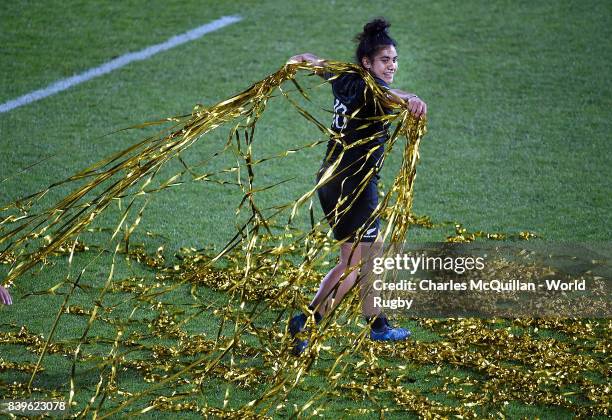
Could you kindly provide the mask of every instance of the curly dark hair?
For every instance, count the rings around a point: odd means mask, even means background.
[[[388,30],[390,23],[385,19],[381,17],[372,20],[364,25],[363,32],[356,35],[355,40],[358,44],[355,55],[358,64],[362,64],[362,58],[365,57],[372,59],[380,49],[390,45],[397,46],[396,41],[388,35]]]

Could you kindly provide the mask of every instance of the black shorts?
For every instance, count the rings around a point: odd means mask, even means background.
[[[361,242],[375,242],[380,229],[380,219],[372,216],[378,204],[378,176],[373,176],[362,191],[358,194],[363,177],[358,174],[352,174],[347,176],[341,175],[335,176],[317,190],[318,196],[323,210],[328,222],[332,228],[335,240],[342,240],[347,239],[349,243],[360,239]],[[317,183],[327,167],[325,163],[317,174]],[[347,199],[336,208],[342,198]]]

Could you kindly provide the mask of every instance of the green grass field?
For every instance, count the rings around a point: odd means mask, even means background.
[[[240,15],[244,20],[198,39],[47,98],[0,115],[0,201],[4,204],[36,191],[144,138],[152,129],[110,133],[135,124],[190,112],[196,103],[212,105],[239,92],[281,67],[290,56],[305,51],[336,60],[351,61],[353,52],[352,38],[369,18],[382,15],[392,21],[391,33],[398,42],[400,64],[395,86],[418,94],[429,104],[428,133],[421,144],[413,211],[442,225],[434,229],[414,228],[407,235],[412,242],[444,241],[456,222],[469,229],[514,234],[526,230],[536,233],[542,241],[570,242],[609,241],[612,203],[609,133],[612,99],[608,70],[612,57],[612,4],[603,1],[519,2],[389,2],[382,4],[333,1],[269,2],[134,1],[99,3],[83,1],[18,1],[0,5],[0,104],[101,64],[123,54],[139,50],[225,15]],[[247,299],[246,310],[227,306],[228,292],[205,281],[195,288],[158,277],[166,271],[117,256],[114,278],[117,288],[105,296],[100,309],[108,321],[95,321],[81,352],[92,358],[80,360],[72,375],[74,347],[85,331],[88,316],[109,274],[112,252],[95,253],[106,245],[105,232],[81,236],[92,250],[77,254],[70,266],[64,256],[50,260],[51,265],[19,278],[11,289],[15,305],[0,308],[0,399],[17,398],[20,384],[27,384],[41,349],[37,334],[47,337],[66,295],[81,268],[88,267],[69,303],[75,312],[63,315],[53,338],[57,351],[49,351],[33,384],[38,389],[31,398],[68,398],[71,377],[75,380],[77,409],[82,409],[93,396],[99,383],[109,399],[96,398],[101,415],[135,414],[156,399],[178,393],[175,402],[195,401],[209,416],[229,416],[268,391],[274,380],[274,358],[286,344],[277,336],[297,302],[312,295],[320,279],[313,275],[291,302],[259,315],[239,348],[222,357],[215,370],[204,373],[204,365],[162,382],[204,354],[208,362],[221,354],[220,347],[207,351],[204,336],[221,344],[232,338],[233,325],[218,326],[223,310],[242,315],[257,307],[257,299]],[[338,353],[360,330],[353,325],[345,326],[336,343],[331,337],[320,357],[289,395],[256,408],[259,416],[290,417],[316,394],[322,398],[300,413],[306,415],[401,418],[432,415],[451,416],[466,410],[481,416],[562,418],[605,414],[588,408],[598,403],[609,406],[609,321],[593,321],[591,334],[570,324],[469,320],[491,336],[460,336],[461,321],[401,320],[414,332],[415,343],[398,348],[368,345],[343,359],[346,369],[340,382],[333,382],[330,370]],[[175,264],[174,254],[182,247],[219,249],[235,234],[240,191],[206,182],[190,182],[155,193],[133,238],[151,254],[163,245],[164,264]],[[315,141],[320,134],[280,98],[273,98],[257,128],[254,156],[263,157]],[[258,180],[263,185],[291,177],[296,180],[260,196],[264,207],[293,200],[311,186],[325,149],[323,145],[260,165]],[[228,131],[222,128],[191,147],[183,158],[193,166],[223,147]],[[327,86],[312,89],[315,114],[327,123],[332,97]],[[382,183],[388,186],[401,160],[398,151],[385,166]],[[93,226],[113,229],[119,211],[114,207]],[[545,376],[547,368],[557,380],[512,378],[513,370]],[[229,155],[199,169],[221,169],[234,163]],[[70,186],[61,186],[45,197],[48,204],[70,192]],[[146,413],[153,417],[176,416],[160,406]],[[113,410],[142,391],[148,393],[114,414]],[[182,169],[175,161],[160,174],[161,179]],[[557,361],[555,366],[541,367],[533,356]],[[491,397],[473,405],[472,391]],[[36,294],[59,284],[55,294]],[[138,338],[139,347],[128,344],[130,334]],[[226,372],[245,372],[245,378],[235,378]],[[183,321],[178,331],[165,323]],[[150,360],[150,371],[135,364]],[[493,363],[495,369],[483,368],[482,360]],[[183,406],[182,415],[199,415]],[[119,328],[125,336],[114,346]],[[180,349],[180,356],[172,356],[167,349]],[[453,352],[465,355],[460,361],[452,359]],[[111,381],[112,366],[121,367]],[[305,86],[317,84],[303,76]],[[163,334],[153,336],[151,325]]]

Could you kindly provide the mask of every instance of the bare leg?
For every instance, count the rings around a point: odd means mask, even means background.
[[[361,248],[361,255],[363,260],[363,264],[360,273],[358,283],[360,288],[360,292],[362,308],[362,313],[366,319],[370,319],[381,314],[381,307],[374,307],[374,298],[380,296],[380,291],[373,288],[373,283],[376,279],[376,277],[373,273],[373,264],[374,258],[382,256],[383,246],[383,241],[376,241],[374,242],[363,242],[360,244]]]
[[[344,296],[351,288],[357,280],[359,265],[361,258],[361,243],[356,246],[353,251],[353,243],[345,243],[341,245],[341,253],[339,263],[333,268],[330,271],[321,282],[319,289],[310,306],[316,309],[322,316],[341,302]]]
[[[411,335],[410,331],[403,328],[390,326],[384,313],[378,308],[374,306],[374,299],[381,293],[373,288],[375,277],[372,270],[374,259],[382,254],[383,244],[380,240],[375,242],[361,242],[353,249],[353,243],[346,243],[341,245],[340,261],[323,279],[310,307],[319,313],[314,315],[324,316],[328,312],[334,309],[357,282],[360,288],[361,301],[363,314],[367,321],[371,323],[370,339],[377,341],[398,341],[407,339]],[[303,313],[290,320],[290,330],[293,336],[303,329],[306,317]],[[307,340],[296,339],[294,354],[300,354],[308,344]]]
[[[371,328],[370,339],[378,341],[397,341],[404,340],[411,336],[411,332],[406,329],[398,327],[391,327],[388,322],[386,316],[379,307],[374,307],[374,299],[380,295],[380,291],[375,289],[373,285],[378,276],[373,273],[373,268],[374,258],[382,256],[383,252],[383,242],[377,241],[376,242],[363,244],[362,251],[363,264],[359,281],[360,290],[363,315],[371,323]]]

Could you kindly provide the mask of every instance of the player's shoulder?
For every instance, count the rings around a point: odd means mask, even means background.
[[[350,72],[345,72],[335,75],[331,79],[331,84],[336,88],[342,88],[353,85],[358,84],[365,84],[365,80],[364,80],[362,75],[357,72],[353,71],[348,71]]]
[[[366,84],[361,74],[354,72],[346,72],[335,76],[330,80],[334,95],[342,102],[347,105],[355,101],[363,101],[363,95]]]
[[[378,86],[379,86],[384,90],[390,90],[391,88],[388,83],[387,83],[382,79],[378,77],[374,76],[374,79]]]

